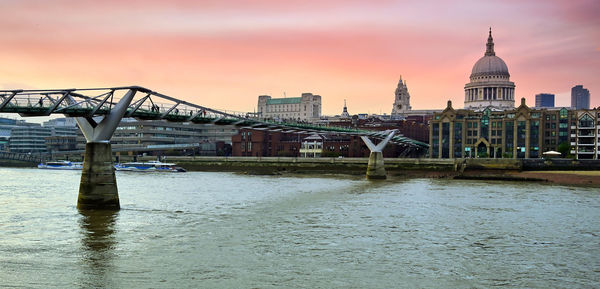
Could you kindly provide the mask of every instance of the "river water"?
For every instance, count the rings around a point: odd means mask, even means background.
[[[0,288],[33,288],[480,288],[497,287],[522,288],[600,288],[600,190],[590,188],[577,188],[529,183],[489,182],[433,179],[414,179],[371,182],[356,177],[338,176],[251,176],[232,173],[196,172],[166,174],[116,172],[122,209],[117,212],[81,213],[75,208],[80,172],[6,168],[0,168]]]

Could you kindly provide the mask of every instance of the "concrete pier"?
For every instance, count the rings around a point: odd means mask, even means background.
[[[107,142],[91,142],[86,144],[86,146],[77,205],[77,209],[97,209],[118,210],[120,206],[114,166],[113,167],[111,145]]]
[[[367,179],[386,179],[386,172],[384,164],[383,156],[382,152],[374,152],[372,151],[369,158],[366,175]]]
[[[368,163],[366,175],[367,179],[386,179],[386,174],[384,162],[383,157],[383,150],[387,144],[392,138],[397,130],[390,130],[386,138],[376,145],[366,136],[361,136],[361,138],[370,150],[370,155]]]

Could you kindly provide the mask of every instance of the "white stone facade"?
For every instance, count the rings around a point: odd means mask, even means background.
[[[301,97],[281,98],[271,98],[271,96],[265,95],[258,96],[258,115],[263,118],[269,118],[282,120],[313,121],[320,119],[322,106],[321,103],[321,96],[310,93],[303,93]]]
[[[403,81],[401,76],[399,82],[395,91],[395,99],[392,111],[391,113],[392,117],[398,116],[402,116],[411,110],[410,101],[410,95],[407,88],[406,81]]]

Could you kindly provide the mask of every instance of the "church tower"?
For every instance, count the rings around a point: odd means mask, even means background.
[[[405,113],[411,111],[410,100],[410,95],[406,85],[406,81],[402,80],[401,76],[397,87],[395,91],[395,100],[392,111],[392,116],[401,116]]]
[[[342,118],[350,118],[350,116],[347,110],[346,101],[344,98],[344,104],[343,111],[341,115]]]

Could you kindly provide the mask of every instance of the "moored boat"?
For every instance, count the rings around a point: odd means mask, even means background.
[[[84,167],[82,162],[73,162],[61,160],[62,161],[51,161],[44,163],[42,163],[38,164],[38,168],[40,169],[44,169],[65,170],[80,170]]]
[[[119,171],[143,171],[154,172],[152,171],[159,172],[185,172],[186,170],[180,167],[173,163],[165,163],[158,161],[151,161],[147,162],[134,162],[122,163],[115,165],[115,169]]]

